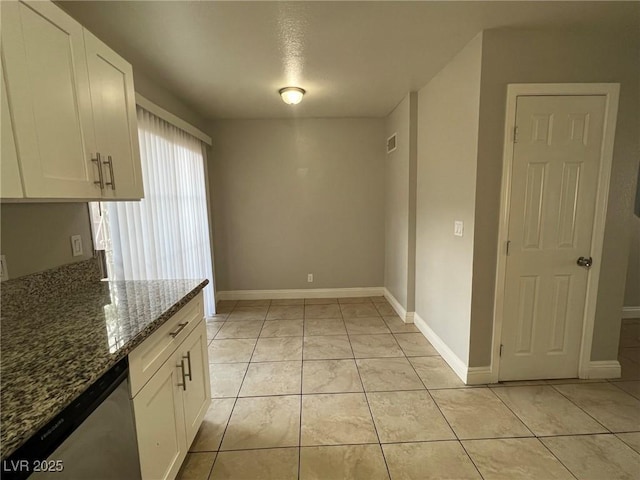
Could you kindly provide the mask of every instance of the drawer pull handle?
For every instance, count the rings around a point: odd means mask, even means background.
[[[104,178],[102,168],[102,163],[100,153],[96,153],[96,158],[91,158],[92,162],[96,163],[98,170],[98,176],[99,180],[98,181],[94,181],[94,184],[99,185],[101,190],[105,189],[105,185]]]
[[[190,351],[185,355],[183,355],[183,360],[186,359],[187,361],[188,368],[189,370],[187,375],[186,376],[188,377],[189,381],[192,381],[192,369],[191,362]]]
[[[112,190],[116,190],[114,173],[113,166],[113,162],[112,157],[113,156],[109,155],[107,157],[107,161],[103,161],[103,164],[108,166],[110,174],[110,177],[111,181],[109,182],[105,182],[105,185],[111,186]]]
[[[183,391],[186,391],[186,377],[185,372],[184,359],[181,359],[181,361],[179,365],[178,365],[181,369],[182,383],[178,383],[178,386],[182,387]]]
[[[184,322],[186,323],[181,323],[177,326],[180,327],[174,332],[170,332],[169,335],[174,338],[188,325],[188,322]]]

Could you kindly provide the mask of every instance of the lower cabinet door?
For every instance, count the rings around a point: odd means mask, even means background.
[[[186,388],[183,392],[186,439],[187,445],[190,446],[199,428],[211,402],[211,398],[207,343],[207,334],[204,319],[198,325],[183,342],[181,350],[187,373],[186,382]]]
[[[186,455],[187,445],[185,436],[183,398],[182,373],[179,361],[173,361],[178,357],[172,357],[163,365],[135,397],[133,401],[142,476],[143,480],[160,480],[175,478]]]

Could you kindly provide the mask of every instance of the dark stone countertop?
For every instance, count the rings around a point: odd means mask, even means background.
[[[200,292],[207,284],[209,280],[159,280],[155,281],[87,282],[75,293],[68,292],[46,302],[33,297],[33,303],[21,296],[20,307],[16,308],[3,298],[0,341],[1,345],[0,382],[1,458],[5,459],[94,382]]]

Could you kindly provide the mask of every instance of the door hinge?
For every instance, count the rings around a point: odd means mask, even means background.
[[[510,246],[511,242],[512,241],[508,240],[506,242],[506,255],[509,256],[510,252]]]
[[[502,344],[500,346],[499,355],[501,358],[502,354],[504,345]]]
[[[518,143],[518,126],[514,126],[513,135],[513,143]]]

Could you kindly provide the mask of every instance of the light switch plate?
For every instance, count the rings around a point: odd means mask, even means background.
[[[309,283],[313,283],[313,275],[314,274],[310,273],[307,276],[307,282]]]
[[[72,253],[74,257],[77,256],[81,256],[83,253],[82,239],[80,235],[72,235],[71,238]]]
[[[5,255],[0,255],[0,281],[4,281],[9,279],[8,270]]]
[[[463,236],[464,226],[463,221],[454,221],[454,235],[457,236],[461,237]]]

